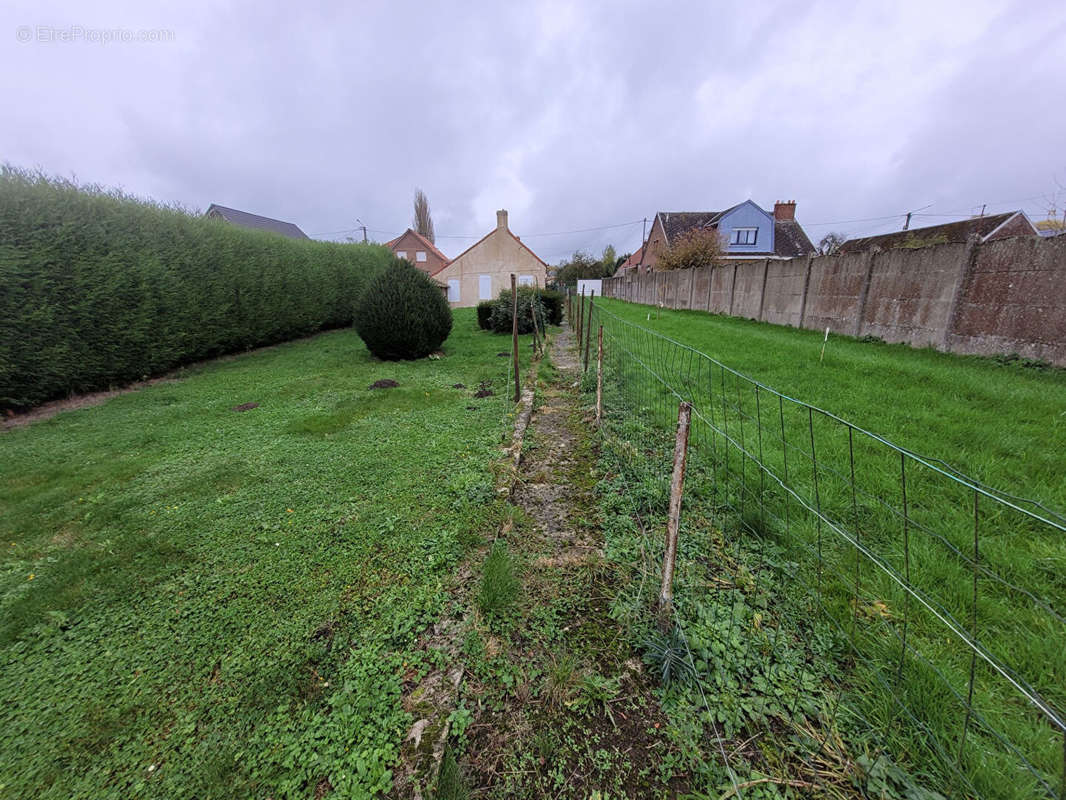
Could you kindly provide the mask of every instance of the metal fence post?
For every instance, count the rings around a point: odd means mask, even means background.
[[[691,404],[683,400],[679,406],[678,419],[670,493],[669,510],[663,568],[663,575],[658,608],[660,627],[665,631],[670,628],[673,608],[673,579],[675,568],[678,538],[681,502],[683,493],[691,416]]]
[[[593,302],[595,291],[591,290],[589,298],[588,316],[588,320],[585,326],[584,370],[586,373],[589,365],[590,342],[592,322],[593,306]]]
[[[585,294],[584,288],[581,288],[580,296],[576,330],[577,334],[579,353],[582,339],[582,328],[583,324],[585,303],[584,304]]]
[[[603,327],[601,324],[598,328],[598,347],[597,370],[596,411],[595,423],[598,428],[602,425],[603,402]]]
[[[512,272],[511,277],[512,301],[512,340],[513,360],[515,389],[514,394],[514,403],[519,402],[520,398],[519,360],[518,341],[518,307],[516,277]]]

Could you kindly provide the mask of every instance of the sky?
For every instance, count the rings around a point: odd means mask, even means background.
[[[315,238],[344,240],[348,236],[386,241],[411,226],[414,189],[428,194],[439,247],[453,257],[495,226],[495,209],[508,208],[511,229],[550,264],[579,249],[598,254],[609,243],[623,253],[639,248],[644,220],[658,211],[720,210],[750,198],[769,211],[776,200],[796,200],[798,220],[815,243],[828,231],[866,235],[900,229],[904,212],[920,210],[911,227],[1022,207],[1034,221],[1066,210],[1066,2],[1043,0],[745,3],[695,2],[322,2],[57,2],[6,0],[0,10],[0,160],[201,212],[213,202],[295,223]]]

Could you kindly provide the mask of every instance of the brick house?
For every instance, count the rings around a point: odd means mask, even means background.
[[[656,212],[647,241],[619,268],[619,275],[628,272],[644,273],[655,269],[659,254],[674,243],[681,235],[694,229],[715,230],[722,235],[726,260],[773,259],[788,259],[813,253],[815,248],[795,218],[796,201],[776,202],[772,213],[763,209],[750,199],[723,211],[711,212]]]
[[[900,248],[909,249],[947,243],[964,243],[972,236],[976,236],[980,243],[1016,236],[1038,236],[1039,232],[1021,210],[1001,214],[975,217],[965,220],[900,231],[874,236],[850,239],[843,243],[838,252],[842,254],[862,252],[872,249],[889,250]]]
[[[449,259],[427,238],[409,227],[402,235],[384,244],[399,258],[409,260],[417,267],[433,276],[449,263]]]

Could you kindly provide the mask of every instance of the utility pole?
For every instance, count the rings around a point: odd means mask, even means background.
[[[363,243],[368,244],[367,229],[366,225],[362,223],[360,219],[356,219],[357,224],[357,228],[361,228],[363,235]]]
[[[646,232],[647,218],[645,217],[643,221],[642,232],[642,238],[641,255],[637,269],[638,275],[643,267],[646,245]]]
[[[912,212],[906,212],[906,219],[903,228],[904,231],[909,229],[910,219],[911,221]]]

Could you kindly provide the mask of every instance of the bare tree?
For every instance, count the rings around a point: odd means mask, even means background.
[[[414,215],[413,224],[416,231],[425,237],[431,242],[435,243],[435,237],[433,223],[431,217],[428,199],[425,193],[420,189],[416,189],[414,197]]]
[[[844,234],[836,232],[829,232],[819,241],[818,252],[822,255],[832,255],[837,253],[842,244],[847,240]]]
[[[677,236],[670,246],[659,255],[656,269],[665,270],[696,268],[716,265],[723,262],[725,254],[721,236],[716,229],[693,228]]]

